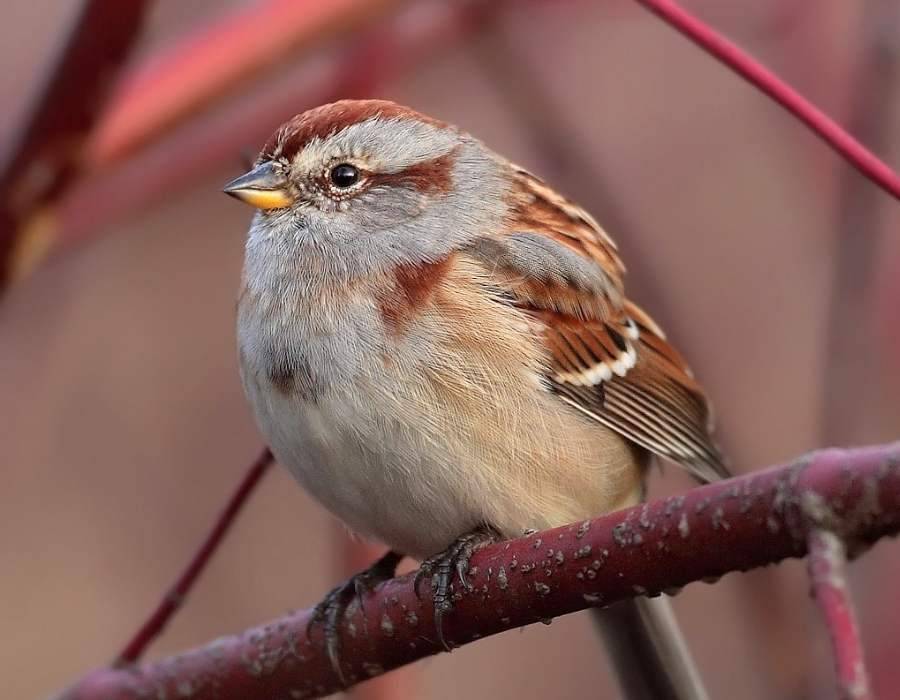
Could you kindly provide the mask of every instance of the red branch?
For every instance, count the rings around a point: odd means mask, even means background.
[[[196,580],[202,572],[211,556],[216,550],[254,489],[273,461],[272,453],[265,448],[258,458],[253,462],[218,517],[212,528],[193,556],[185,569],[151,614],[117,657],[113,665],[118,667],[137,662],[149,644],[161,633],[168,622],[182,605]]]
[[[805,555],[810,530],[823,528],[861,546],[900,531],[900,443],[884,446],[817,452],[788,465],[693,489],[685,494],[641,505],[624,511],[485,548],[474,557],[469,579],[473,589],[458,593],[455,611],[444,620],[444,636],[456,645],[593,606],[606,605],[636,595],[675,591],[686,584]],[[126,669],[94,671],[60,696],[65,700],[117,699],[190,695],[194,700],[257,697],[319,698],[341,688],[323,650],[321,628],[315,625],[308,637],[309,611],[300,611],[248,631],[160,661]],[[430,599],[417,600],[410,575],[384,583],[350,611],[340,626],[344,674],[353,684],[441,651],[435,639]]]
[[[888,166],[842,128],[839,124],[733,43],[687,12],[672,0],[637,0],[693,42],[758,88],[804,123],[838,153],[868,178],[895,198],[900,200],[900,177]]]
[[[104,106],[114,78],[138,36],[147,1],[83,0],[76,5],[72,21],[45,72],[28,80],[37,87],[30,96],[28,108],[8,143],[0,143],[0,287],[12,272],[13,249],[25,223],[37,210],[57,197],[78,174],[83,144]],[[103,27],[103,38],[98,40],[97,27]]]
[[[265,0],[237,8],[190,33],[142,63],[124,77],[88,148],[86,159],[91,164],[114,161],[126,156],[162,132],[266,71],[291,54],[319,47],[331,38],[351,32],[398,7],[402,0]]]
[[[817,602],[831,637],[839,686],[842,700],[870,700],[872,697],[854,612],[845,574],[846,548],[840,537],[831,531],[813,528],[808,537],[808,565],[813,594]]]

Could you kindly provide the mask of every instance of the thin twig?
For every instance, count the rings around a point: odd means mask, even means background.
[[[155,609],[115,659],[113,666],[119,667],[137,662],[148,646],[161,632],[173,616],[183,604],[190,590],[234,522],[241,509],[273,461],[273,457],[269,449],[265,449],[251,465],[216,520],[213,526],[179,577],[163,597]]]
[[[812,586],[812,591],[828,630],[832,645],[841,700],[868,700],[872,698],[855,615],[845,573],[846,561],[846,551],[844,543],[838,535],[827,530],[817,528],[810,532],[808,538],[808,568]]]
[[[766,94],[805,124],[834,150],[872,181],[895,198],[900,200],[900,177],[888,166],[826,114],[732,42],[686,11],[672,0],[637,0],[686,37]]]
[[[900,442],[890,445],[813,453],[797,462],[694,489],[685,494],[637,506],[621,512],[487,547],[474,555],[468,578],[471,588],[454,592],[455,608],[443,622],[444,636],[456,647],[490,635],[593,606],[607,605],[632,596],[674,590],[693,581],[705,580],[806,554],[809,529],[821,526],[863,545],[900,531]],[[176,697],[188,691],[193,700],[234,700],[251,697],[315,698],[342,688],[323,648],[321,625],[309,626],[309,610],[287,615],[268,624],[161,661],[119,670],[103,669],[90,674],[62,695],[63,700],[123,700],[138,697]],[[338,626],[344,677],[354,684],[441,651],[436,638],[431,597],[417,598],[411,574],[382,584],[348,612]]]

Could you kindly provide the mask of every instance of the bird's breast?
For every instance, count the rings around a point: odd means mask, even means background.
[[[633,456],[623,440],[568,408],[540,384],[546,358],[528,318],[491,295],[481,267],[464,261],[446,268],[404,272],[403,307],[390,299],[397,287],[385,286],[340,303],[332,296],[283,312],[283,295],[261,300],[245,292],[239,305],[239,340],[243,383],[259,424],[275,454],[309,492],[356,531],[374,536],[410,555],[430,555],[466,531],[486,521],[511,536],[528,527],[554,526],[607,509],[634,491]]]

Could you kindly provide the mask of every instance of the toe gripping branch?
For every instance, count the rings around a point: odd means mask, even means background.
[[[372,592],[377,585],[393,578],[403,555],[391,550],[386,553],[364,571],[353,576],[330,591],[313,609],[306,628],[307,637],[311,639],[316,626],[321,624],[325,650],[332,668],[343,686],[349,687],[341,666],[341,643],[339,631],[339,624],[351,608],[355,601],[363,614],[364,634],[368,636],[367,618],[364,607],[364,598]]]
[[[453,609],[454,593],[452,582],[454,570],[463,590],[456,595],[461,596],[463,591],[470,592],[474,589],[467,578],[470,568],[470,562],[475,552],[500,540],[499,533],[487,526],[482,526],[460,537],[445,550],[423,561],[415,575],[413,586],[417,597],[421,600],[421,584],[424,578],[430,578],[435,630],[437,641],[445,651],[452,651],[452,644],[444,637],[443,624],[443,617]]]
[[[393,578],[403,555],[394,551],[389,551],[368,568],[331,590],[314,608],[306,628],[307,637],[313,639],[316,627],[321,626],[324,647],[330,664],[343,687],[349,687],[342,665],[342,650],[340,628],[341,621],[354,612],[355,605],[363,614],[363,637],[369,637],[370,633],[364,600],[373,593],[376,586]],[[425,578],[430,578],[436,642],[448,652],[453,648],[443,634],[443,617],[453,609],[454,596],[459,597],[462,593],[454,590],[453,575],[455,571],[463,591],[472,591],[467,578],[471,557],[479,549],[498,540],[497,532],[487,527],[480,527],[457,539],[445,550],[423,561],[415,576],[413,586],[417,599],[422,600],[421,584]]]

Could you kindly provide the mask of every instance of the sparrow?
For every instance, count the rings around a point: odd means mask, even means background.
[[[641,501],[645,477],[654,455],[681,465],[701,483],[729,474],[711,435],[711,409],[700,385],[658,325],[624,293],[624,268],[612,239],[591,215],[528,171],[508,161],[459,128],[385,100],[344,100],[309,110],[284,123],[267,142],[249,172],[228,183],[223,191],[257,208],[248,233],[237,313],[237,337],[242,384],[255,417],[275,456],[317,500],[355,532],[386,544],[391,550],[369,570],[332,592],[317,609],[336,670],[341,671],[335,639],[338,614],[360,587],[391,576],[403,555],[423,561],[417,580],[431,578],[437,633],[442,645],[441,618],[450,611],[453,572],[464,582],[470,554],[486,543],[601,515]]]

